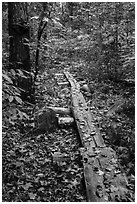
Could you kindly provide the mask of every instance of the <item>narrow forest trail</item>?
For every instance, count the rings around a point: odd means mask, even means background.
[[[86,201],[86,196],[85,189],[82,183],[83,181],[83,171],[81,159],[79,150],[80,144],[77,138],[77,132],[75,126],[63,126],[65,127],[58,128],[50,133],[40,134],[36,135],[32,133],[26,136],[23,134],[13,147],[9,151],[10,155],[9,156],[10,158],[5,159],[4,163],[5,163],[4,167],[10,170],[15,169],[11,176],[6,174],[7,171],[2,170],[4,171],[3,181],[6,182],[6,180],[10,183],[17,181],[17,185],[13,192],[12,190],[15,184],[6,185],[4,189],[7,194],[3,193],[5,201],[11,201],[12,199],[17,202],[29,202],[33,201],[38,202],[61,202],[71,202],[78,201],[76,202]],[[66,107],[70,106],[71,102],[70,93],[68,86],[57,85],[57,83],[62,83],[62,79],[57,79],[46,72],[42,74],[44,75],[39,75],[37,83],[38,85],[38,101],[37,105],[40,107],[44,105],[49,106],[55,106]],[[7,161],[12,161],[11,163]]]
[[[35,134],[31,133],[26,136],[23,133],[21,138],[16,143],[10,152],[10,156],[8,166],[9,169],[14,169],[11,175],[7,175],[5,171],[4,180],[8,179],[10,182],[5,188],[5,192],[9,192],[7,195],[3,194],[6,201],[11,201],[13,196],[14,201],[25,202],[25,201],[29,202],[33,201],[38,202],[75,202],[98,201],[132,201],[134,194],[131,183],[130,185],[123,175],[124,171],[121,172],[120,165],[117,166],[118,159],[114,156],[110,157],[111,154],[108,155],[108,151],[113,152],[113,150],[110,151],[111,146],[110,141],[114,140],[115,144],[119,138],[114,138],[109,134],[110,139],[108,142],[108,137],[103,131],[101,133],[106,145],[106,155],[102,152],[102,147],[100,147],[93,152],[93,158],[90,154],[89,159],[92,164],[96,153],[97,158],[104,154],[105,162],[108,163],[108,169],[105,164],[104,170],[102,167],[97,169],[96,162],[92,165],[87,166],[86,162],[87,156],[85,152],[83,153],[83,147],[76,125],[77,124],[66,124],[57,125],[53,131],[42,134]],[[37,84],[36,82],[37,88],[36,106],[38,110],[44,107],[60,107],[65,108],[72,107],[71,89],[67,79],[64,74],[64,71],[72,72],[69,68],[56,71],[55,69],[45,70],[42,74],[38,75]],[[98,127],[101,132],[100,122],[103,118],[103,113],[105,94],[103,95],[97,101],[96,94],[100,95],[94,90],[92,94],[83,93],[89,109],[92,115],[92,122],[97,129]],[[76,76],[76,72],[74,72],[73,77],[78,79],[79,83],[83,84],[82,78]],[[13,192],[11,189],[15,186],[11,185],[12,181],[17,181],[17,185]],[[114,166],[115,173],[112,176],[111,172]],[[108,90],[106,85],[105,90],[108,95]],[[104,174],[106,168],[108,172]],[[121,185],[122,178],[124,183]],[[103,181],[103,190],[101,186],[102,183]],[[110,178],[105,177],[107,174]],[[94,170],[91,174],[91,169]],[[46,120],[44,124],[46,125]]]

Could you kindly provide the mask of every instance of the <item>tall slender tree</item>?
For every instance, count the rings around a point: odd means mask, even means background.
[[[42,35],[44,30],[47,25],[48,21],[48,18],[50,14],[48,16],[47,12],[48,14],[48,4],[47,2],[43,2],[42,5],[42,9],[41,13],[39,17],[40,22],[39,25],[37,37],[37,45],[36,54],[35,69],[35,77],[34,82],[36,79],[36,77],[38,73],[39,58],[40,44],[41,37]]]

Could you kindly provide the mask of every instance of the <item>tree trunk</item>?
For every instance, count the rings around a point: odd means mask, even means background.
[[[115,25],[115,39],[114,50],[115,64],[115,78],[117,78],[118,71],[119,59],[119,55],[118,51],[119,53],[118,46],[118,26],[119,22],[118,18],[119,10],[119,3],[116,3],[115,8],[115,21],[114,19],[115,23],[114,21]]]
[[[48,17],[46,12],[48,11],[48,4],[49,3],[45,2],[41,5],[43,5],[43,9],[40,16],[40,21],[38,30],[37,41],[36,57],[35,64],[35,72],[34,81],[36,81],[36,79],[38,72],[39,58],[40,43],[41,37],[45,28],[47,25],[48,21],[44,22],[43,21],[44,17]]]
[[[68,11],[69,17],[69,22],[71,27],[72,27],[72,23],[73,23],[72,17],[74,13],[74,3],[72,2],[67,2]]]
[[[11,64],[12,64],[14,68],[22,68],[22,69],[27,71],[30,72],[30,57],[29,46],[30,28],[28,22],[27,11],[27,7],[26,3],[13,2],[9,2],[11,3],[8,3],[8,10],[9,28],[10,45],[9,52],[9,60]]]
[[[30,97],[32,90],[32,78],[30,73],[31,69],[30,62],[30,54],[29,43],[30,33],[30,29],[28,21],[27,7],[27,3],[23,2],[22,3],[18,2],[11,2],[9,3],[8,4],[8,16],[9,40],[10,38],[9,43],[10,44],[9,49],[9,68],[16,69],[22,69],[22,71],[26,71],[23,73],[26,75],[26,79],[21,76],[20,75],[17,81],[18,86],[22,89],[22,91],[21,95],[23,100],[29,100],[30,102],[31,97]]]

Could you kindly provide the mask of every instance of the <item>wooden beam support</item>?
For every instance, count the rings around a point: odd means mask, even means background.
[[[67,108],[60,107],[46,106],[46,108],[53,110],[56,114],[65,115],[71,115],[72,113],[71,107]]]
[[[72,117],[59,117],[58,120],[58,124],[61,125],[69,125],[73,123],[74,123],[74,118]]]

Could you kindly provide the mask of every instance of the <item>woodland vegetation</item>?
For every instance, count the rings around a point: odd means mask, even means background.
[[[59,85],[56,74],[61,73],[65,70],[69,70],[80,84],[82,92],[90,108],[94,115],[94,120],[100,131],[107,145],[112,147],[116,151],[120,165],[122,170],[128,178],[127,185],[132,192],[125,201],[134,201],[135,181],[135,66],[135,3],[130,2],[41,2],[3,2],[2,5],[2,113],[2,171],[3,175],[2,180],[3,202],[50,202],[54,201],[59,202],[82,202],[86,201],[86,196],[83,178],[83,170],[79,150],[80,144],[77,138],[77,132],[75,124],[63,125],[59,127],[58,121],[55,115],[55,110],[49,111],[47,108],[42,117],[38,117],[38,113],[44,107],[60,107],[67,108],[71,106],[71,95],[70,90],[63,85]],[[63,155],[69,154],[69,158],[63,162],[61,167],[57,166],[54,161],[59,151]],[[52,120],[54,124],[50,125]]]

